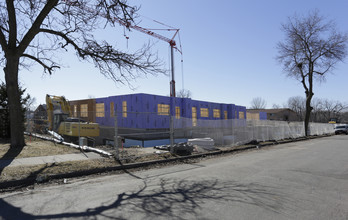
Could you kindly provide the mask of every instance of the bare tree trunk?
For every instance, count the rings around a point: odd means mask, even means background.
[[[20,100],[21,100],[18,83],[18,75],[19,57],[14,55],[10,56],[7,56],[7,60],[6,67],[4,68],[6,84],[8,99],[9,112],[10,122],[11,148],[22,148],[25,146],[24,135],[24,127],[22,113]]]
[[[305,129],[305,136],[309,136],[310,134],[308,127],[309,128],[310,115],[313,108],[311,106],[311,101],[314,94],[311,92],[306,92],[306,106],[305,119],[304,123]]]

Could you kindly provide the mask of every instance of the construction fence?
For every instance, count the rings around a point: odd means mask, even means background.
[[[167,144],[187,141],[188,139],[201,138],[212,138],[217,146],[230,145],[240,145],[248,143],[252,141],[276,141],[286,139],[297,138],[305,136],[304,123],[300,122],[272,121],[266,120],[228,119],[222,115],[215,113],[206,119],[198,118],[196,114],[191,118],[186,118],[176,115],[170,116],[167,111],[159,112],[148,112],[144,113],[136,112],[124,112],[115,112],[108,115],[95,112],[88,112],[85,118],[69,122],[82,125],[84,124],[83,119],[88,123],[97,123],[99,126],[99,133],[97,137],[88,137],[95,140],[93,145],[114,145],[114,137],[117,136],[123,138],[123,146],[128,147],[136,145],[148,147]],[[26,125],[26,131],[30,133],[46,133],[48,120],[42,116],[38,117],[34,116],[28,118]],[[309,135],[318,135],[333,134],[335,125],[331,124],[317,123],[310,123],[309,130]]]

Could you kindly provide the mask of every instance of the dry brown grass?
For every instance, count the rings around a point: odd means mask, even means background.
[[[26,136],[26,145],[20,153],[16,158],[36,157],[43,156],[66,154],[76,153],[80,152],[79,150],[75,149],[62,145],[53,143],[54,142],[46,141],[37,138],[31,137]],[[3,141],[0,144],[0,158],[3,159],[12,159],[11,155],[5,155],[8,157],[4,158],[4,156],[9,150],[10,148],[10,143],[5,143],[7,142]]]
[[[112,158],[102,158],[98,159],[95,159],[79,161],[64,162],[58,163],[27,166],[14,166],[6,167],[1,171],[0,182],[15,180],[25,179],[31,176],[46,176],[70,173],[95,169],[113,167],[120,164]],[[27,144],[15,159],[22,158],[44,156],[68,154],[75,153],[80,153],[80,151],[78,150],[64,145],[56,144],[52,142],[26,136],[26,144]],[[155,154],[149,149],[126,148],[124,149],[120,149],[120,156],[122,164],[164,159],[173,157],[169,153]],[[6,154],[10,150],[10,144],[3,140],[0,143],[0,159],[12,159],[11,155]],[[110,151],[114,148],[107,146],[100,146],[104,150]],[[4,158],[5,153],[7,158]]]

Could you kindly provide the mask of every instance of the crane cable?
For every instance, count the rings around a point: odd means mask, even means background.
[[[178,32],[179,45],[181,53],[180,52],[181,56],[181,65],[182,81],[182,87],[183,91],[185,89],[184,84],[184,74],[183,59],[183,53],[181,41],[180,34],[180,32]]]
[[[168,30],[172,29],[177,29],[173,27],[158,21],[143,15],[137,14],[138,15],[141,17],[143,17],[154,22],[164,26],[168,28],[171,28]],[[163,30],[167,30],[169,29],[161,29]]]
[[[129,37],[130,36],[126,35],[126,30],[125,29],[127,28],[123,27],[123,34],[126,39],[127,45],[127,50],[128,48],[128,43]]]

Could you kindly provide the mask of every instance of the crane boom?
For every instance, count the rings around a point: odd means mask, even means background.
[[[162,30],[175,31],[175,32],[171,39],[167,37],[163,36],[145,28],[135,25],[130,24],[132,23],[127,22],[127,23],[115,17],[113,20],[126,27],[134,29],[146,34],[152,36],[156,38],[164,41],[170,44],[170,46],[174,48],[180,52],[181,54],[181,50],[180,49],[176,47],[176,43],[174,39],[178,33],[180,29],[164,29]]]
[[[151,36],[169,43],[169,44],[171,48],[171,67],[172,79],[170,83],[170,95],[171,97],[175,97],[175,90],[174,69],[174,60],[173,49],[175,49],[181,53],[182,55],[182,51],[176,46],[176,43],[174,39],[178,33],[179,29],[172,28],[168,29],[161,29],[164,30],[173,31],[175,32],[172,38],[171,39],[167,37],[163,36],[145,28],[135,25],[133,25],[129,22],[125,22],[120,19],[116,17],[113,17],[111,21],[116,22],[128,28],[130,28],[134,29]],[[94,11],[91,8],[87,7],[82,7],[85,8],[83,9],[92,12]],[[99,14],[102,16],[106,18],[110,18],[108,15],[104,14]],[[71,0],[63,0],[69,4],[72,4]]]

